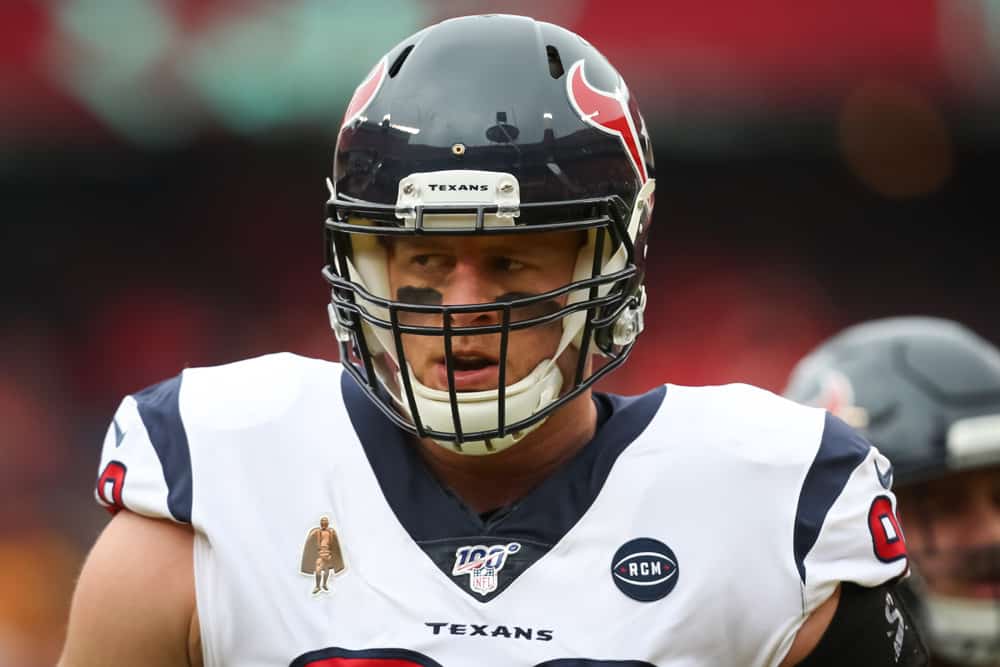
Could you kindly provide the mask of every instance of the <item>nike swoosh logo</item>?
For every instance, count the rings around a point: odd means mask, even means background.
[[[125,432],[121,429],[116,419],[112,421],[115,432],[115,439],[116,437],[115,447],[118,448],[122,443],[125,436]]]
[[[890,490],[893,482],[894,467],[891,464],[884,474],[879,468],[878,461],[873,461],[880,484],[887,490]]]

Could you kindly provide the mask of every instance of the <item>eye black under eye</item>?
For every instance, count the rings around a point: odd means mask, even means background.
[[[440,305],[443,301],[443,294],[434,288],[424,287],[404,286],[397,289],[397,299],[404,303],[427,305]]]

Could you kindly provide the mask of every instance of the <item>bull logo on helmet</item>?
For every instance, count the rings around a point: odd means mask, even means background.
[[[843,420],[852,427],[858,429],[865,429],[869,423],[869,415],[867,410],[856,405],[853,385],[847,375],[835,370],[830,370],[823,376],[818,394],[810,403],[815,406],[823,408],[835,416]]]
[[[609,134],[617,136],[623,144],[641,183],[646,183],[648,176],[640,137],[646,133],[641,117],[637,118],[639,127],[630,110],[628,90],[620,76],[615,90],[610,92],[597,89],[587,81],[584,70],[584,60],[577,60],[571,67],[567,79],[567,93],[573,107],[585,122],[595,128]]]
[[[385,79],[387,71],[387,62],[384,56],[356,89],[347,107],[341,128],[358,118],[367,108],[378,92]]]

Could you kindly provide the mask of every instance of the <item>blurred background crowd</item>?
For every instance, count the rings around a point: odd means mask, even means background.
[[[665,381],[695,385],[745,380],[780,392],[793,363],[819,340],[846,325],[875,316],[918,313],[954,318],[1000,344],[1000,260],[993,236],[1000,157],[1000,4],[987,0],[638,1],[364,0],[4,0],[0,5],[0,517],[0,665],[52,665],[58,652],[74,576],[107,515],[91,501],[99,448],[120,397],[192,366],[222,363],[277,350],[335,359],[320,273],[324,183],[346,100],[380,54],[420,27],[449,16],[494,11],[535,15],[583,34],[616,64],[640,102],[655,147],[658,186],[650,255],[648,327],[629,364],[605,381],[604,390],[632,393]]]

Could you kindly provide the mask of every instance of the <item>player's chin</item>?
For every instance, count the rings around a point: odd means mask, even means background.
[[[928,576],[926,569],[920,569],[921,575],[928,583],[929,592],[936,595],[945,597],[972,600],[1000,600],[1000,581],[989,579],[973,579],[950,576],[940,577]]]
[[[993,579],[989,580],[985,580],[968,581],[963,587],[963,597],[971,598],[979,600],[1000,600],[1000,580]]]

